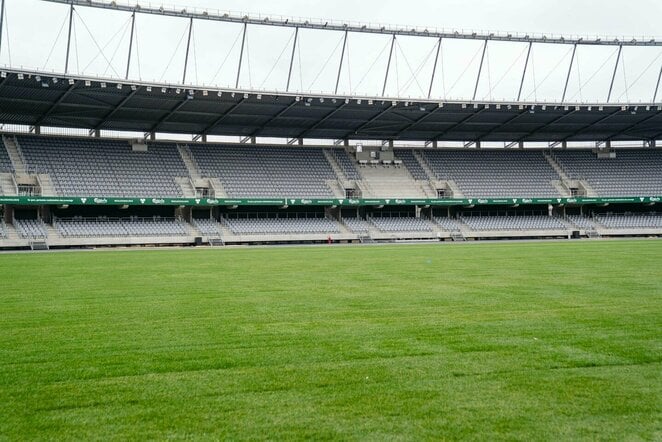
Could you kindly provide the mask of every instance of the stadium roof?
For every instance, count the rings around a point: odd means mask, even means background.
[[[120,81],[4,69],[0,76],[0,123],[104,130],[268,137],[330,139],[362,139],[435,141],[475,141],[532,142],[635,140],[653,140],[662,136],[662,104],[596,104],[523,103],[414,100],[368,97],[354,97],[217,89],[193,89],[183,86]]]

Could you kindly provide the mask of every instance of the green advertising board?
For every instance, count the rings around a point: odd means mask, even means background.
[[[44,205],[103,206],[189,206],[197,207],[222,206],[371,206],[462,206],[489,205],[509,205],[507,206],[544,204],[561,205],[607,204],[622,203],[637,203],[646,204],[662,202],[662,196],[630,197],[585,197],[563,198],[475,198],[453,199],[410,199],[402,198],[380,199],[337,199],[265,198],[237,199],[224,198],[220,199],[204,198],[125,198],[103,197],[52,197],[30,196],[0,196],[0,204],[7,205]]]

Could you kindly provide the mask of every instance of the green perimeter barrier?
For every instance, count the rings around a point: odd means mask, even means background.
[[[404,199],[400,198],[386,199],[355,199],[351,198],[315,199],[285,198],[279,199],[266,198],[236,199],[188,198],[124,198],[102,197],[58,197],[24,196],[0,196],[0,204],[11,205],[61,205],[92,206],[112,205],[117,206],[127,205],[132,206],[283,206],[401,206],[409,205],[426,206],[460,206],[483,205],[524,205],[547,204],[559,205],[575,204],[579,205],[587,204],[632,203],[657,203],[662,201],[662,196],[628,197],[585,197],[563,198],[495,198],[435,199]]]

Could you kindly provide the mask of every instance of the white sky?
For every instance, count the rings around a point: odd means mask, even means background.
[[[658,0],[448,0],[355,0],[229,1],[192,0],[178,3],[188,8],[206,8],[262,14],[457,29],[595,36],[661,37],[662,1]],[[6,19],[0,65],[62,72],[64,68],[68,7],[36,0],[6,0]],[[128,13],[77,7],[70,64],[70,73],[111,77],[124,77],[129,39]],[[188,20],[139,14],[130,79],[181,83]],[[193,45],[186,82],[198,85],[234,86],[239,53],[241,25],[216,22],[195,21]],[[294,29],[250,26],[239,87],[270,90],[284,90]],[[334,92],[342,33],[304,30],[300,34],[290,89],[294,91]],[[339,88],[340,94],[381,95],[391,36],[351,34]],[[386,96],[426,97],[434,59],[435,39],[399,37],[386,90]],[[472,96],[480,58],[481,42],[444,40],[432,98],[466,99]],[[662,48],[638,48],[626,47],[623,51],[612,94],[612,101],[651,102],[662,61]],[[525,60],[526,44],[495,43],[490,43],[477,94],[477,99],[512,100],[516,96]],[[522,92],[523,100],[559,101],[570,61],[571,45],[535,45]],[[579,47],[567,91],[567,101],[605,101],[616,57],[616,47]],[[101,56],[90,34],[104,50]]]

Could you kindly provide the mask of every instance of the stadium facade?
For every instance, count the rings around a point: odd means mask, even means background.
[[[662,104],[656,102],[659,75],[652,102],[618,103],[609,101],[623,46],[660,46],[658,41],[547,38],[493,34],[479,35],[322,24],[284,20],[265,20],[113,5],[100,2],[61,1],[71,6],[113,8],[129,13],[179,15],[191,21],[219,20],[247,24],[342,31],[379,33],[437,38],[458,38],[494,41],[596,46],[609,45],[619,49],[606,101],[587,103],[559,101],[490,101],[473,99],[459,100],[381,96],[353,96],[331,93],[281,92],[238,88],[218,88],[84,76],[24,69],[0,68],[0,123],[7,126],[0,144],[0,248],[49,248],[125,245],[177,245],[440,240],[456,241],[502,238],[562,238],[628,236],[658,236],[662,234],[662,151],[656,145],[662,134]],[[89,136],[54,135],[42,128],[84,129]],[[242,143],[212,142],[214,136],[240,136]],[[141,137],[106,137],[111,132],[141,133]],[[163,134],[190,134],[190,140],[168,140]],[[258,143],[259,138],[280,138],[285,143]]]

